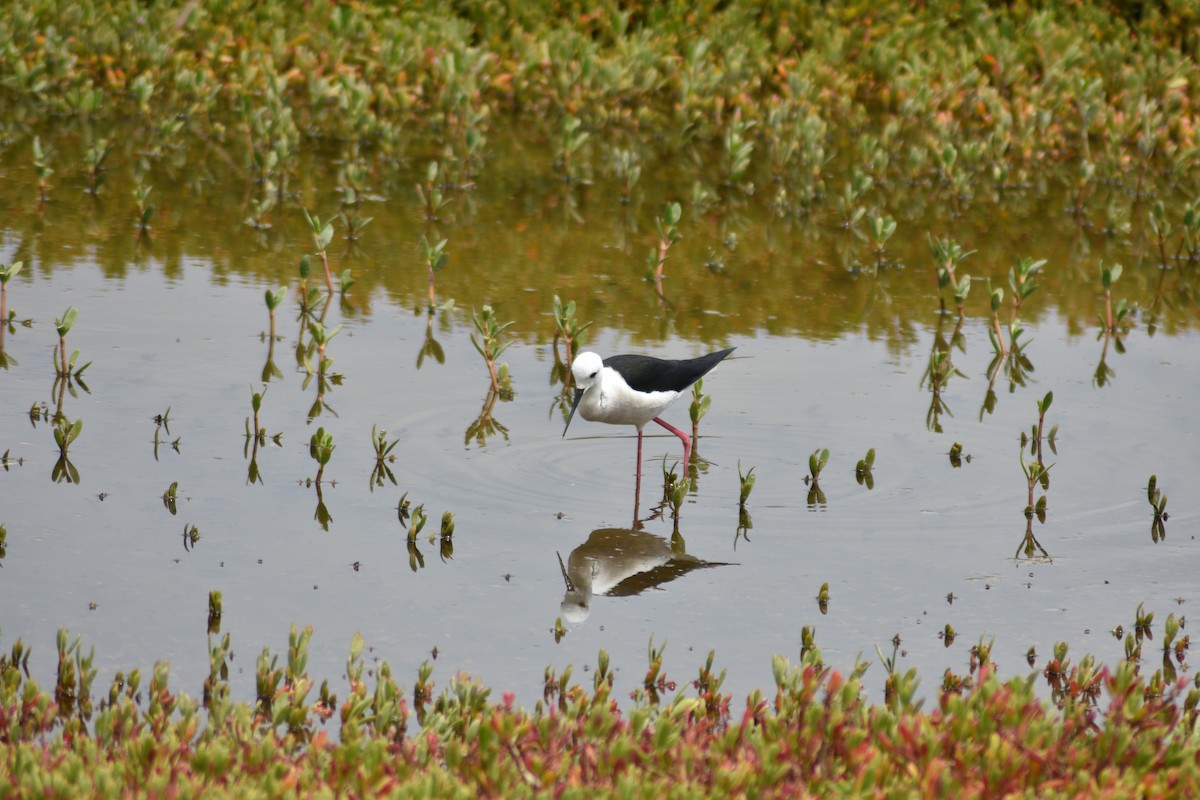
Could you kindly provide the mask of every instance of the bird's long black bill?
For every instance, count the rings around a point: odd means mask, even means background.
[[[560,554],[556,550],[556,555],[558,558],[560,566],[567,590],[568,591],[574,591],[575,589]]]
[[[583,389],[576,389],[575,396],[571,409],[563,434],[564,439],[567,431],[583,395],[584,391]]]

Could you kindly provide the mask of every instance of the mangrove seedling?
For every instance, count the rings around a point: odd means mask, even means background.
[[[352,287],[355,282],[352,276],[351,270],[347,268],[340,273],[339,278],[339,295],[344,298],[347,291]]]
[[[137,214],[136,223],[141,234],[145,234],[149,230],[150,226],[149,222],[155,210],[153,205],[148,203],[148,199],[153,187],[144,185],[139,182],[134,186],[132,192],[137,210]]]
[[[658,240],[657,247],[651,251],[647,259],[649,270],[648,278],[654,281],[656,291],[660,300],[665,299],[664,291],[662,285],[663,272],[670,247],[679,242],[682,238],[677,229],[677,225],[681,217],[681,207],[679,203],[674,202],[667,204],[661,217],[656,217],[655,221],[658,234]]]
[[[442,192],[442,185],[439,179],[440,164],[436,161],[431,161],[427,167],[424,185],[417,183],[415,187],[417,195],[423,210],[424,219],[433,222],[438,221],[438,212],[450,201]]]
[[[81,650],[81,641],[78,635],[68,644],[69,637],[66,628],[60,627],[57,632],[58,667],[55,694],[55,699],[59,706],[59,717],[75,716],[84,721],[90,719],[93,709],[91,690],[97,671],[93,665],[94,659],[94,648],[90,649],[88,655],[84,656]]]
[[[264,300],[269,312],[269,337],[271,341],[276,340],[276,311],[286,297],[287,291],[287,286],[280,286],[277,290],[266,289],[264,295]]]
[[[435,279],[436,273],[443,269],[448,261],[448,254],[444,251],[448,240],[443,238],[435,244],[430,244],[423,233],[420,240],[421,250],[427,266],[428,313],[432,314],[438,308],[435,297]],[[452,307],[453,300],[448,300],[443,306],[447,308]]]
[[[943,631],[939,633],[939,637],[943,640],[944,646],[948,648],[952,645],[955,640],[957,635],[955,630],[951,624],[947,623],[944,627]]]
[[[1174,226],[1166,217],[1164,206],[1162,200],[1156,200],[1147,214],[1149,225],[1156,237],[1161,261],[1160,268],[1167,269],[1170,263],[1166,247],[1167,242],[1174,234]]]
[[[219,633],[220,625],[223,609],[222,594],[220,590],[211,590],[208,599],[208,620],[207,629],[209,634],[215,634]]]
[[[563,119],[561,134],[557,143],[555,163],[561,171],[562,179],[570,184],[578,180],[575,156],[591,134],[583,128],[583,122],[575,116],[568,116]]]
[[[333,237],[334,233],[332,222],[322,225],[318,216],[310,214],[306,209],[302,209],[310,228],[317,254],[321,258],[324,269],[327,287],[330,294],[334,291],[333,281],[328,258],[327,248]]]
[[[1165,540],[1165,523],[1169,517],[1166,511],[1167,495],[1158,488],[1156,475],[1151,475],[1148,483],[1147,492],[1148,500],[1153,512],[1152,531],[1152,541],[1156,543]]]
[[[622,149],[614,154],[613,163],[614,176],[621,185],[621,194],[620,201],[622,205],[629,205],[633,191],[640,178],[642,169],[639,156],[635,150],[629,149]]]
[[[261,392],[255,392],[251,387],[251,401],[253,416],[253,423],[251,426],[251,417],[246,417],[246,434],[247,444],[252,440],[257,444],[264,444],[267,436],[265,427],[260,426],[259,419],[259,413],[264,395],[267,390],[267,386],[265,383]]]
[[[412,509],[411,521],[408,527],[408,539],[410,542],[415,541],[428,520],[428,516],[423,503],[416,506]]]
[[[318,485],[321,483],[324,469],[330,460],[335,447],[332,434],[320,426],[310,439],[310,455],[319,465],[315,480]]]
[[[503,336],[504,331],[512,325],[513,321],[501,324],[498,321],[491,306],[485,304],[479,314],[472,310],[472,320],[479,338],[472,332],[471,340],[476,349],[484,359],[489,371],[492,391],[501,394],[502,388],[495,361],[513,341]]]
[[[1045,439],[1053,453],[1057,454],[1056,445],[1056,438],[1059,424],[1054,424],[1046,434],[1044,429],[1045,416],[1053,400],[1053,391],[1048,391],[1042,400],[1037,402],[1038,414],[1038,422],[1034,434],[1035,450],[1040,462],[1041,458],[1041,444],[1045,432]]]
[[[74,350],[69,360],[67,359],[65,338],[77,319],[78,311],[74,306],[68,308],[62,317],[55,320],[55,326],[59,336],[59,358],[57,367],[57,376],[64,379],[71,378],[78,380],[91,363],[90,362],[75,370],[75,364],[79,354],[78,350]]]
[[[400,499],[397,507],[398,519],[403,528],[407,528],[408,521],[410,514],[411,501],[408,497],[407,490]]]
[[[674,521],[675,530],[678,531],[679,517],[680,510],[687,495],[692,486],[692,482],[690,478],[685,475],[672,482],[667,491],[667,498],[671,511],[672,517]],[[670,474],[674,477],[674,471]]]
[[[739,482],[740,486],[739,497],[739,507],[744,508],[756,482],[756,477],[754,474],[755,467],[751,467],[747,472],[743,474],[740,459],[738,465]]]
[[[60,416],[55,421],[55,426],[53,430],[56,443],[62,455],[67,455],[70,445],[77,439],[81,432],[82,428],[82,418],[72,422],[64,416]]]
[[[32,151],[34,170],[37,180],[39,204],[45,204],[48,199],[48,180],[54,172],[53,168],[49,166],[49,157],[52,153],[51,149],[43,149],[39,137],[35,135],[32,145]]]
[[[169,416],[171,408],[169,406],[164,413],[155,415],[152,420],[155,422],[155,428],[153,442],[153,452],[155,460],[158,461],[158,450],[161,443],[160,432],[164,430],[168,436],[170,435],[169,426]],[[178,453],[181,440],[180,436],[171,442],[171,447]]]
[[[855,168],[851,178],[845,185],[842,194],[838,199],[839,209],[843,217],[842,228],[849,230],[855,227],[866,214],[866,209],[859,204],[860,198],[870,189],[874,182],[870,176]]]
[[[875,448],[869,449],[864,458],[859,460],[856,465],[855,472],[857,482],[861,485],[865,485],[868,489],[872,489],[874,484],[872,470],[875,459]]]
[[[1016,324],[1019,308],[1023,303],[1038,287],[1038,278],[1042,267],[1047,263],[1046,259],[1035,260],[1022,256],[1018,256],[1016,264],[1008,271],[1008,280],[1010,289],[1012,293],[1012,302],[1009,326],[1013,349],[1016,349],[1015,336],[1012,331]]]
[[[1125,319],[1130,310],[1125,299],[1120,299],[1114,311],[1111,288],[1122,274],[1122,266],[1114,263],[1110,268],[1101,264],[1101,280],[1104,291],[1105,301],[1105,315],[1099,320],[1102,326],[1101,335],[1108,334],[1118,334],[1121,327],[1127,327],[1129,323]]]
[[[84,168],[88,186],[85,191],[94,196],[98,193],[105,180],[105,162],[111,150],[108,140],[101,139],[88,147],[84,157]]]
[[[692,399],[689,409],[689,414],[692,424],[692,440],[695,444],[698,440],[698,435],[699,422],[707,413],[711,405],[712,396],[703,394],[702,378],[692,386]],[[695,461],[697,450],[693,449],[691,453],[691,459]]]
[[[187,523],[184,528],[183,537],[183,545],[186,552],[190,552],[197,544],[201,537],[199,527],[193,523]]]
[[[23,266],[23,261],[16,261],[6,265],[0,263],[0,327],[9,324],[11,317],[15,317],[15,311],[10,315],[7,306],[7,285],[11,279],[17,275],[21,270]]]
[[[318,359],[317,374],[324,376],[333,362],[332,358],[327,358],[325,354],[327,344],[341,331],[343,326],[339,324],[331,330],[327,330],[321,322],[315,321],[309,323],[309,332],[313,342],[317,348]],[[311,375],[313,371],[310,364],[306,360],[305,364],[307,372]]]
[[[742,121],[740,108],[733,115],[723,137],[723,162],[722,169],[724,181],[728,186],[739,186],[751,164],[751,157],[756,144],[748,135],[756,125],[756,121]]]
[[[553,346],[557,348],[559,339],[563,339],[565,352],[563,360],[564,364],[569,365],[573,362],[576,348],[582,345],[584,332],[592,325],[592,321],[582,324],[575,318],[576,306],[575,300],[564,304],[556,293],[553,298],[553,314],[555,319],[556,327]]]
[[[870,226],[876,254],[877,266],[883,266],[886,253],[886,242],[894,233],[897,227],[896,221],[890,217],[879,215],[871,216]]]
[[[971,282],[971,276],[965,273],[960,277],[957,273],[957,268],[967,256],[975,252],[964,250],[958,242],[948,237],[944,239],[927,235],[937,272],[939,290],[951,287],[960,318],[964,315],[963,306],[969,293]]]
[[[817,598],[818,606],[820,611],[823,615],[827,614],[830,597],[829,586],[828,582],[826,582],[821,585]]]
[[[1027,464],[1024,458],[1024,450],[1022,446],[1020,458],[1021,467],[1027,481],[1028,494],[1027,505],[1024,512],[1026,517],[1037,515],[1040,521],[1044,521],[1046,509],[1046,497],[1044,493],[1035,504],[1034,499],[1035,488],[1040,482],[1044,486],[1048,485],[1048,472],[1054,465],[1045,465],[1039,461],[1034,461]]]
[[[809,658],[810,654],[819,653],[816,649],[815,640],[815,626],[807,626],[802,626],[801,636],[800,661],[805,662]]]
[[[392,451],[398,444],[398,439],[387,441],[387,430],[378,430],[374,424],[372,430],[372,444],[375,456],[375,465],[371,474],[369,485],[371,492],[376,486],[383,487],[385,479],[390,480],[393,485],[397,484],[395,477],[388,464],[396,461]]]
[[[999,320],[999,311],[1003,303],[1004,293],[1002,288],[991,288],[989,279],[991,318],[992,325],[989,331],[989,336],[994,349],[1000,358],[1004,358],[1007,353],[1007,346],[1004,339]]]
[[[69,459],[69,447],[78,437],[82,428],[82,418],[72,422],[63,415],[55,417],[53,431],[55,440],[59,448],[59,456],[52,470],[52,479],[55,483],[64,482],[78,484],[80,479],[79,472]]]
[[[468,447],[473,439],[480,448],[486,446],[488,438],[499,432],[508,441],[508,428],[494,417],[494,411],[496,403],[504,394],[504,386],[507,374],[507,363],[503,363],[500,370],[501,390],[498,392],[488,388],[480,413],[471,423],[466,430],[464,438],[464,445]],[[508,392],[511,398],[511,385]]]
[[[815,488],[819,482],[819,476],[821,472],[827,464],[829,459],[829,452],[828,448],[818,448],[809,456],[809,474],[806,479],[806,482]]]
[[[1050,556],[1034,535],[1033,528],[1033,514],[1026,517],[1026,527],[1021,540],[1014,554],[1013,559],[1019,559],[1023,550],[1025,558],[1032,559],[1039,554],[1041,559],[1049,560]],[[1038,512],[1039,521],[1044,522],[1044,508]]]
[[[177,498],[178,482],[176,481],[171,483],[169,487],[163,493],[162,498],[164,506],[173,517],[177,512]]]

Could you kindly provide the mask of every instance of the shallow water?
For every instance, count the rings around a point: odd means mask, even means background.
[[[26,268],[9,286],[9,304],[33,324],[5,334],[8,368],[0,372],[0,447],[12,459],[0,477],[0,521],[9,531],[0,577],[0,633],[32,645],[35,678],[53,683],[55,630],[61,625],[95,647],[101,691],[116,670],[171,661],[174,687],[198,697],[207,671],[207,592],[223,591],[222,630],[233,634],[235,695],[253,698],[254,659],[263,647],[286,652],[288,625],[314,626],[309,672],[338,690],[352,633],[407,682],[436,649],[438,686],[460,669],[531,704],[540,696],[545,666],[585,668],[608,649],[622,694],[640,682],[648,643],[667,641],[665,672],[683,685],[713,648],[735,698],[770,685],[772,654],[798,658],[801,627],[813,624],[827,663],[845,670],[901,636],[900,668],[916,667],[930,690],[946,667],[965,674],[971,645],[995,637],[994,657],[1004,673],[1023,673],[1031,644],[1042,666],[1057,640],[1112,661],[1124,652],[1108,630],[1132,625],[1136,606],[1184,615],[1196,598],[1196,518],[1188,496],[1200,473],[1192,405],[1200,390],[1192,264],[1167,272],[1151,335],[1147,311],[1106,361],[1115,373],[1098,387],[1099,257],[1117,252],[1128,264],[1118,292],[1148,308],[1160,276],[1136,241],[1076,228],[1051,188],[997,214],[982,201],[965,217],[905,217],[889,257],[904,262],[875,273],[850,268],[871,252],[827,218],[780,226],[751,198],[739,217],[694,212],[669,263],[666,307],[643,280],[659,196],[670,196],[669,183],[644,187],[642,205],[624,209],[604,188],[558,184],[515,151],[499,153],[435,234],[448,236],[452,262],[438,277],[438,298],[458,301],[431,321],[445,360],[417,359],[426,340],[425,277],[414,242],[426,227],[402,178],[384,189],[357,250],[334,253],[359,281],[325,321],[345,326],[328,347],[343,382],[328,388],[323,412],[310,419],[317,388],[298,364],[295,295],[283,307],[261,424],[282,439],[258,451],[262,484],[249,483],[244,425],[267,362],[265,290],[290,281],[310,242],[295,204],[263,235],[241,224],[238,199],[155,182],[164,211],[149,241],[138,245],[124,186],[114,180],[98,206],[64,179],[47,210],[9,197],[0,261],[25,258]],[[560,387],[553,378],[551,297],[577,300],[591,349],[693,356],[724,345],[739,348],[703,385],[714,401],[700,428],[698,485],[683,507],[675,539],[671,519],[646,519],[660,499],[661,464],[679,459],[679,441],[667,434],[649,436],[640,507],[647,544],[721,566],[666,569],[613,596],[595,595],[557,643],[552,630],[567,591],[561,565],[597,531],[634,523],[633,431],[575,420],[564,441]],[[1023,317],[1032,368],[1023,387],[997,377],[993,410],[984,410],[992,354],[982,300],[973,295],[938,424],[930,425],[931,393],[922,379],[936,335],[948,337],[956,317],[940,316],[925,231],[969,230],[974,270],[999,282],[1018,253],[1052,260]],[[69,305],[80,309],[67,349],[80,349],[88,389],[63,397],[63,413],[85,424],[70,452],[80,485],[51,481],[57,451],[49,422],[30,423],[30,405],[54,408],[54,319]],[[467,434],[488,398],[488,373],[471,343],[470,308],[486,303],[515,323],[508,361],[517,396],[493,409],[504,429],[481,443]],[[1018,437],[1037,421],[1036,399],[1055,393],[1046,424],[1059,424],[1045,522],[1031,527],[1046,555],[1024,556],[1026,489]],[[318,524],[308,439],[319,425],[332,432],[337,448],[325,472],[328,531]],[[393,484],[371,487],[373,424],[398,439]],[[395,507],[404,493],[430,513],[415,568]],[[1153,472],[1171,499],[1165,541],[1153,542],[1145,482]],[[738,464],[758,475],[748,506],[754,526],[739,536]],[[820,503],[807,501],[808,454],[829,447]],[[450,555],[426,540],[447,509],[457,523]],[[855,482],[854,463],[875,447],[874,488]],[[180,498],[173,516],[160,497],[177,480]],[[955,468],[947,455],[954,441],[971,457]],[[884,672],[876,662],[865,681],[881,693]],[[171,409],[156,451],[154,416]],[[947,622],[960,634],[948,648],[937,635]],[[815,596],[827,581],[832,599],[823,615]],[[200,540],[184,547],[187,524],[199,526]],[[308,188],[318,205],[335,206],[328,193]],[[686,398],[667,417],[685,425]]]

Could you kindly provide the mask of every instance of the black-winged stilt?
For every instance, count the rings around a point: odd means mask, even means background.
[[[713,369],[736,348],[729,348],[692,359],[670,360],[641,355],[616,355],[603,360],[594,352],[582,352],[573,360],[572,371],[576,386],[575,398],[563,433],[564,437],[576,410],[588,421],[634,425],[638,432],[637,475],[640,483],[642,456],[642,436],[644,424],[653,421],[675,434],[683,442],[685,467],[690,456],[691,442],[689,435],[661,419],[659,415],[693,384]]]

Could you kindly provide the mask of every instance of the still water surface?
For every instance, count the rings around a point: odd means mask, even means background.
[[[21,321],[3,340],[9,367],[0,372],[0,446],[12,459],[0,477],[0,521],[9,532],[0,572],[0,645],[24,638],[37,679],[53,684],[55,630],[61,625],[95,647],[102,688],[116,671],[171,661],[174,687],[198,697],[207,672],[206,599],[213,588],[224,592],[223,630],[233,635],[235,695],[253,698],[254,659],[264,646],[285,653],[289,625],[314,626],[309,673],[339,687],[354,632],[407,683],[436,649],[438,686],[460,669],[531,704],[540,697],[544,668],[575,665],[577,680],[603,647],[612,655],[622,693],[641,681],[648,642],[667,642],[665,672],[683,686],[713,648],[735,698],[770,685],[772,654],[798,658],[801,627],[811,624],[828,663],[845,670],[901,636],[901,668],[916,667],[931,691],[947,667],[965,674],[971,645],[995,637],[994,656],[1005,674],[1023,673],[1031,644],[1041,668],[1057,640],[1112,662],[1123,652],[1109,629],[1132,626],[1135,607],[1186,615],[1200,597],[1193,488],[1200,477],[1194,407],[1200,392],[1200,344],[1189,277],[1174,271],[1153,336],[1143,318],[1105,362],[1115,372],[1098,386],[1099,255],[1116,250],[1127,259],[1126,296],[1149,307],[1158,275],[1134,244],[1079,231],[1048,195],[991,230],[986,208],[958,221],[907,222],[895,239],[896,264],[876,275],[847,265],[871,253],[827,220],[783,229],[752,204],[736,222],[695,214],[669,270],[665,308],[643,280],[657,200],[634,212],[609,202],[602,190],[512,178],[481,176],[467,211],[434,233],[450,238],[451,264],[439,275],[438,296],[458,301],[426,324],[425,276],[415,244],[423,224],[402,182],[370,209],[378,217],[356,249],[334,254],[360,281],[325,321],[345,326],[328,347],[342,380],[311,419],[317,388],[298,364],[295,293],[284,306],[260,423],[279,438],[258,451],[261,484],[249,482],[243,430],[268,357],[263,290],[294,281],[296,260],[311,247],[295,204],[269,234],[255,234],[221,206],[204,213],[192,194],[156,188],[167,210],[150,242],[138,245],[118,187],[100,208],[66,184],[47,211],[7,200],[12,226],[0,233],[0,262],[27,259],[8,296]],[[678,520],[648,518],[659,501],[661,464],[679,459],[679,441],[665,432],[648,437],[639,534],[615,535],[634,523],[634,432],[576,420],[565,440],[550,311],[553,294],[577,300],[594,350],[688,357],[729,345],[739,348],[703,385],[714,401],[701,426],[697,483]],[[956,317],[941,316],[924,232],[952,224],[971,233],[977,271],[1000,281],[1017,253],[1052,259],[1042,288],[1023,315],[1033,368],[1020,386],[999,375],[988,411],[990,347],[983,299],[973,298],[935,425],[925,371],[936,336],[948,337]],[[55,411],[54,320],[70,305],[80,309],[67,349],[80,349],[88,388],[63,397],[62,413],[85,424],[70,453],[80,484],[52,482],[57,451],[49,422],[30,423],[31,405]],[[467,434],[488,400],[488,373],[471,343],[470,308],[486,303],[515,323],[507,353],[516,396],[493,407],[500,428],[483,442]],[[1027,558],[1020,442],[1047,390],[1055,394],[1046,425],[1059,424],[1045,522],[1031,524],[1040,548]],[[563,566],[589,564],[619,573],[635,556],[658,568],[607,596],[564,583]],[[323,425],[336,441],[322,496],[332,522],[319,525],[308,438]],[[396,437],[395,485],[371,486],[373,425]],[[1165,540],[1153,542],[1144,486],[1153,472],[1171,499]],[[413,556],[395,510],[403,493],[431,516]],[[822,503],[807,501],[808,455],[828,446]],[[754,527],[739,533],[738,464],[758,477],[748,504]],[[452,553],[426,540],[446,510],[455,514]],[[875,447],[874,488],[855,482],[854,465]],[[445,353],[417,363],[430,331]],[[177,480],[180,498],[173,516],[160,497]],[[884,676],[877,662],[865,678],[878,700]],[[1056,225],[1062,233],[1028,241],[1028,228]],[[674,425],[687,424],[686,398],[667,413]],[[947,453],[956,441],[971,458],[954,467]],[[827,614],[815,601],[822,582],[831,588]],[[948,623],[960,634],[949,647],[937,635]],[[156,429],[154,417],[169,409],[169,431]],[[185,525],[198,526],[200,540],[185,545]],[[560,642],[552,632],[558,617],[570,622]]]

